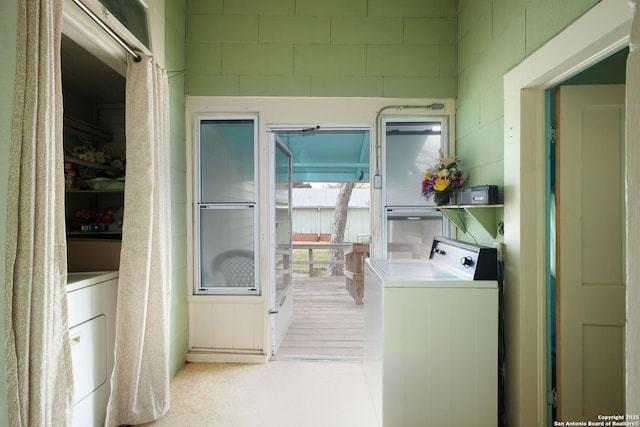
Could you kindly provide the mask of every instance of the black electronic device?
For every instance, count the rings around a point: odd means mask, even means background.
[[[494,185],[478,185],[480,186],[467,187],[463,188],[460,193],[460,205],[489,205],[498,204],[498,186]]]

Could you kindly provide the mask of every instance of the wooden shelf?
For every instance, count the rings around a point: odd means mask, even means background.
[[[78,237],[94,235],[121,235],[122,231],[120,230],[118,231],[98,231],[76,232],[68,232],[67,235],[69,237]]]
[[[70,232],[66,234],[67,240],[70,241],[99,241],[113,242],[122,240],[122,231],[104,231],[102,232]],[[93,255],[87,254],[83,254],[90,257],[94,255],[97,259],[103,256],[103,254],[98,253]],[[103,262],[101,261],[94,261],[97,262]]]
[[[111,193],[116,194],[125,192],[124,191],[124,189],[81,189],[71,188],[67,188],[64,190],[68,193],[75,194],[100,194]]]
[[[78,178],[73,183],[83,188],[70,187],[66,188],[66,201],[67,225],[70,229],[71,221],[75,221],[72,217],[71,212],[85,208],[97,211],[102,211],[107,203],[122,206],[124,202],[124,190],[123,185],[117,185],[118,188],[90,188]],[[113,136],[112,132],[89,123],[65,116],[63,122],[64,127],[65,147],[67,153],[72,152],[71,147],[77,146],[81,142],[88,142],[93,146],[113,142]],[[73,231],[67,231],[67,237],[88,239],[121,240],[122,236],[122,230],[100,228],[92,230],[80,231],[81,227],[76,227],[74,223]],[[73,167],[77,171],[89,168],[101,171],[107,171],[111,176],[124,177],[125,172],[124,168],[115,168],[109,165],[82,160],[66,154],[63,161],[77,165],[83,168]],[[92,256],[100,258],[101,254],[97,253]],[[104,175],[100,172],[95,175]]]
[[[104,164],[89,162],[82,160],[66,155],[64,161],[67,162],[84,166],[90,167],[94,169],[98,169],[105,170],[111,172],[115,174],[124,174],[124,169],[118,169]]]
[[[502,204],[498,204],[494,205],[464,205],[442,206],[437,207],[442,213],[446,217],[458,227],[462,231],[466,233],[467,229],[464,216],[460,214],[461,210],[465,212],[470,216],[490,235],[495,239],[497,235],[497,223],[496,219],[499,210],[503,209],[504,205]]]
[[[88,136],[92,138],[96,142],[110,142],[113,140],[113,136],[112,132],[100,128],[96,126],[82,121],[67,117],[64,117],[63,124],[66,128],[71,129],[80,134]]]

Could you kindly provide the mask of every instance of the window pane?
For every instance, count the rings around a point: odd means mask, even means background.
[[[275,183],[275,217],[276,221],[275,228],[276,250],[275,256],[276,290],[276,302],[282,297],[283,293],[291,283],[292,279],[292,231],[290,190],[291,168],[291,159],[288,153],[283,150],[278,144],[276,148]]]
[[[425,170],[434,165],[439,156],[439,152],[441,148],[446,151],[441,138],[442,122],[386,122],[386,173],[386,206],[413,206],[429,204],[433,205],[432,201],[425,201],[421,195],[421,184]]]
[[[147,11],[143,4],[138,1],[132,0],[125,1],[119,0],[99,0],[134,36],[148,48],[150,48],[147,18]]]
[[[216,203],[255,202],[254,157],[254,120],[203,120],[200,126],[200,143],[201,189],[200,198],[201,203]]]
[[[255,280],[254,227],[254,221],[255,207],[223,208],[200,208],[200,269],[201,273],[200,290],[204,288],[253,288],[257,290],[257,285]]]
[[[432,212],[423,213],[420,217],[409,215],[393,215],[387,211],[387,223],[386,248],[387,258],[410,259],[428,259],[430,255],[433,239],[434,237],[443,235],[443,227],[442,214],[433,210]]]

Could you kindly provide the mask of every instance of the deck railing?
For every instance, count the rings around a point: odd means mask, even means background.
[[[323,250],[346,249],[351,247],[352,243],[349,242],[345,243],[312,242],[311,242],[293,242],[293,249],[304,249],[308,250],[308,260],[294,260],[292,264],[303,264],[308,265],[309,278],[314,276],[314,265],[329,265],[331,264],[342,265],[346,264],[343,257],[337,260],[322,260],[314,259],[313,251],[319,249]]]

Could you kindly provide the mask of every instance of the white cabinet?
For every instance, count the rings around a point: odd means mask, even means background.
[[[118,278],[118,271],[106,272],[69,273],[67,281],[69,320],[74,386],[74,407],[73,426],[84,427],[100,427],[104,424],[110,391],[110,379],[114,363],[115,324]]]

